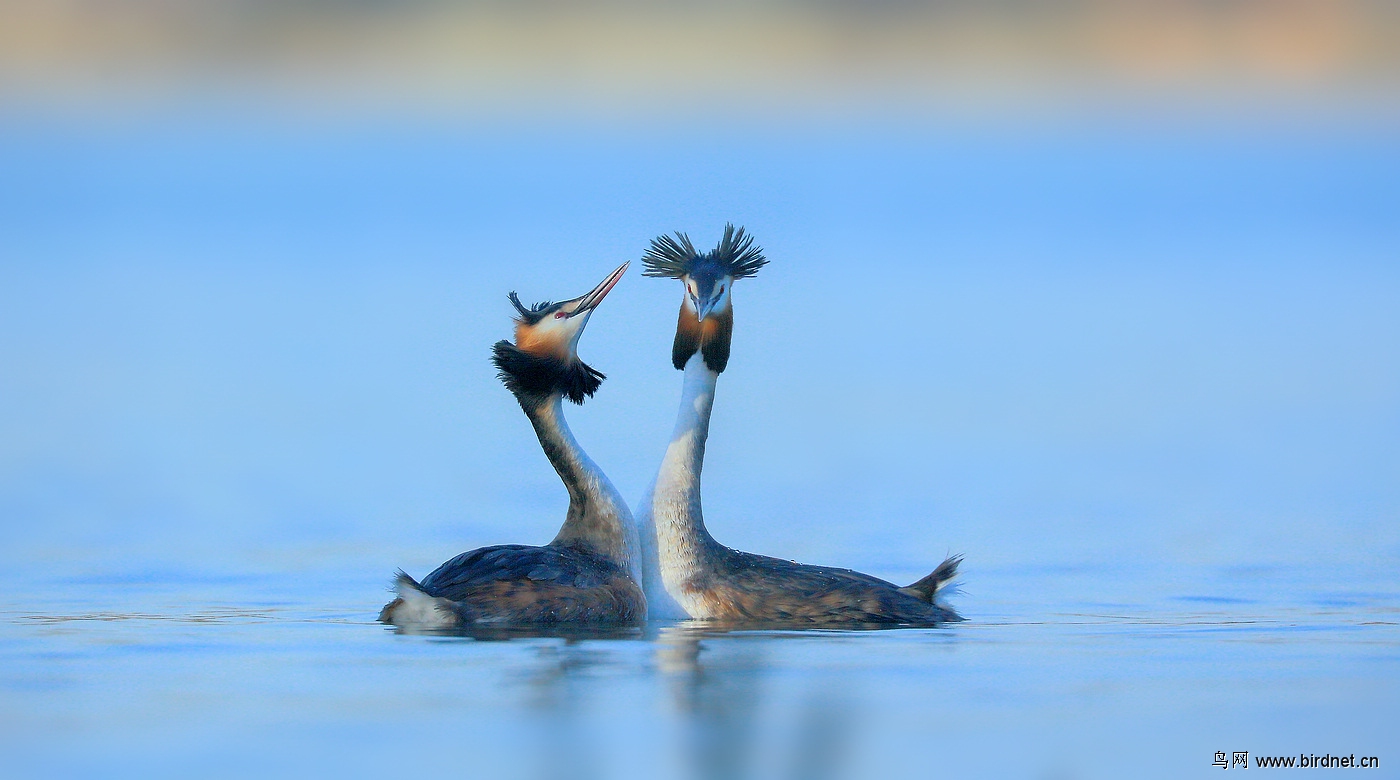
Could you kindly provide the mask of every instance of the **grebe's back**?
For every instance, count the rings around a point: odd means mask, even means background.
[[[707,619],[736,623],[773,623],[797,625],[830,626],[844,624],[931,625],[962,620],[954,611],[936,602],[937,592],[956,576],[959,558],[947,558],[933,573],[916,583],[903,588],[879,578],[848,569],[805,564],[724,548],[707,566],[701,567],[702,575],[689,583],[702,605],[701,614]]]
[[[400,571],[396,583],[400,597],[382,610],[380,620],[393,623],[395,611],[430,608],[427,622],[420,618],[414,623],[431,622],[445,625],[586,623],[590,624],[635,623],[645,617],[645,600],[640,587],[626,569],[608,557],[584,549],[564,546],[497,545],[466,552],[440,566],[419,583]],[[409,617],[407,610],[400,617]]]

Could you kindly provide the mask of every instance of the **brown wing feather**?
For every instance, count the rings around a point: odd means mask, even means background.
[[[645,601],[641,589],[622,567],[590,551],[563,545],[532,546],[502,545],[466,552],[441,566],[422,580],[422,590],[431,596],[449,599],[464,624],[476,624],[635,623],[645,615]]]
[[[892,583],[851,570],[807,565],[727,549],[717,557],[714,575],[707,583],[696,583],[716,618],[722,621],[745,623],[832,625],[865,623],[915,625],[928,625],[962,619],[950,610],[921,600],[902,591]]]
[[[641,615],[642,593],[631,579],[624,576],[610,577],[596,587],[580,588],[547,581],[505,580],[471,588],[452,602],[467,623],[536,624],[579,623],[634,623]]]

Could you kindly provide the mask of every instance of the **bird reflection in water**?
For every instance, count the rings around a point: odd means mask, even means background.
[[[682,721],[681,752],[688,776],[706,780],[713,778],[780,777],[820,780],[841,775],[847,752],[851,709],[842,691],[826,676],[804,675],[806,689],[791,702],[782,701],[785,694],[771,677],[765,645],[801,636],[775,634],[735,633],[691,623],[662,628],[656,641],[658,667],[666,682],[672,705]],[[763,725],[790,723],[787,733],[769,734]],[[788,710],[789,719],[761,711],[776,708]],[[781,750],[783,736],[791,742]]]
[[[561,624],[536,626],[526,625],[486,625],[479,624],[464,626],[432,626],[412,625],[391,627],[393,634],[458,638],[480,641],[498,641],[544,639],[562,639],[567,645],[590,640],[608,640],[641,639],[644,635],[642,628],[627,626],[598,626]]]
[[[535,662],[528,676],[527,707],[538,719],[530,741],[534,743],[524,757],[535,764],[535,776],[543,778],[573,778],[588,780],[607,777],[604,752],[608,747],[591,731],[598,727],[597,719],[590,716],[590,707],[593,702],[589,671],[609,661],[608,651],[569,639],[562,643],[547,644],[536,649]]]
[[[596,779],[613,775],[620,761],[641,761],[648,777],[708,780],[770,777],[812,780],[850,776],[851,750],[859,725],[859,701],[849,697],[833,674],[820,672],[797,675],[782,673],[793,642],[825,641],[812,633],[735,630],[689,620],[682,623],[619,631],[502,630],[488,635],[472,632],[475,639],[546,640],[530,650],[528,666],[516,680],[532,725],[527,749],[518,754],[527,777]],[[609,712],[619,706],[648,709],[662,707],[650,734],[618,733]],[[614,672],[638,664],[654,672],[651,681],[621,695]],[[650,651],[636,656],[637,639],[651,643]]]

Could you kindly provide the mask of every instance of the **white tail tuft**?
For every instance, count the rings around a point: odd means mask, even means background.
[[[458,624],[458,616],[449,600],[431,596],[423,590],[420,584],[404,572],[399,571],[395,580],[395,588],[398,598],[382,609],[379,620],[403,628],[427,629],[452,627]]]

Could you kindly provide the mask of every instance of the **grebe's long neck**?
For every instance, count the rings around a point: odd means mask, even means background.
[[[617,562],[640,581],[639,545],[636,528],[629,509],[612,483],[598,466],[579,446],[563,415],[561,394],[555,392],[537,405],[522,405],[536,432],[542,448],[567,488],[570,499],[566,520],[551,545],[584,546]]]
[[[702,516],[700,479],[718,374],[707,366],[702,355],[697,352],[685,363],[683,391],[675,427],[661,465],[651,499],[650,536],[643,530],[644,542],[655,542],[655,551],[647,549],[646,561],[648,570],[654,565],[659,571],[648,571],[645,581],[649,601],[665,602],[659,593],[654,598],[658,579],[671,599],[692,616],[700,616],[690,603],[694,598],[692,585],[703,572],[710,554],[718,545],[706,530]]]

